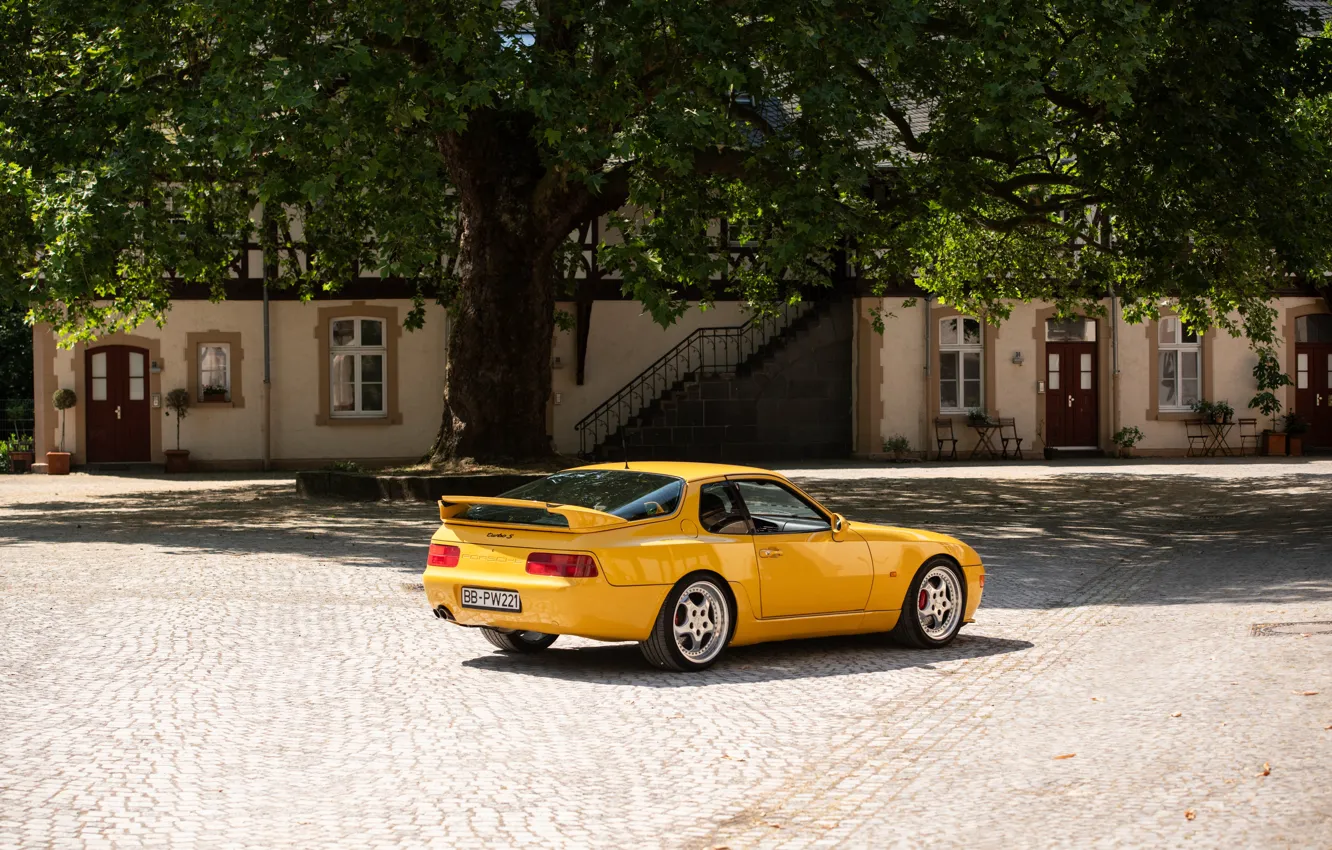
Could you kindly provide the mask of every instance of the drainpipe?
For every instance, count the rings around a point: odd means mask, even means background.
[[[263,324],[263,387],[262,398],[263,434],[261,450],[262,466],[263,471],[269,471],[271,463],[271,382],[269,298],[266,268],[263,283],[263,297],[262,302]]]
[[[930,302],[932,297],[927,293],[922,299],[924,322],[924,360],[920,422],[921,444],[926,460],[928,460],[929,425],[931,416],[930,405],[930,384],[932,371]]]
[[[271,358],[270,325],[269,280],[276,275],[276,250],[277,222],[271,219],[267,205],[265,205],[263,223],[267,237],[261,251],[261,261],[263,265],[262,286],[263,342],[262,443],[261,448],[261,461],[263,471],[271,471]],[[273,256],[269,256],[270,245],[273,251]]]
[[[1111,338],[1112,360],[1111,390],[1112,434],[1118,432],[1121,426],[1120,421],[1120,377],[1118,342],[1119,306],[1113,282],[1109,287],[1111,302]]]

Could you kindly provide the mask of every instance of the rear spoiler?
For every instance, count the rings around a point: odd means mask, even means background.
[[[458,517],[473,505],[480,505],[536,509],[565,517],[570,530],[584,530],[599,529],[626,523],[625,519],[608,513],[578,506],[549,503],[538,501],[497,497],[455,496],[444,496],[439,500],[440,521],[446,521]]]

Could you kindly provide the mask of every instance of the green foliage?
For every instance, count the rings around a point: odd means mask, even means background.
[[[62,388],[54,391],[52,395],[52,403],[55,409],[60,412],[61,427],[60,446],[60,451],[64,453],[65,435],[66,411],[75,406],[77,399],[73,390]]]
[[[26,305],[3,306],[3,293],[6,288],[5,283],[0,283],[0,398],[33,398],[32,329],[25,323]],[[5,268],[0,262],[0,273]]]
[[[1252,371],[1258,391],[1248,403],[1249,409],[1256,409],[1273,421],[1282,408],[1282,404],[1274,391],[1293,384],[1289,376],[1282,372],[1279,360],[1274,349],[1268,345],[1259,348],[1257,362]]]
[[[166,415],[176,414],[176,449],[180,451],[181,439],[181,422],[186,416],[191,401],[189,392],[181,387],[168,392],[165,397]]]
[[[357,462],[346,460],[332,461],[324,467],[325,470],[330,471],[357,473],[365,471]]]
[[[574,260],[562,237],[597,214],[621,210],[602,260],[662,323],[679,316],[690,287],[711,298],[724,288],[770,305],[822,284],[844,249],[861,274],[884,285],[910,274],[947,304],[1001,318],[1010,299],[1047,298],[1071,310],[1115,286],[1131,319],[1153,316],[1168,295],[1189,327],[1271,335],[1265,301],[1282,282],[1332,267],[1332,113],[1328,98],[1328,43],[1287,0],[962,2],[736,0],[726,3],[480,3],[441,7],[375,0],[354,4],[257,4],[242,0],[176,0],[172,3],[0,1],[0,299],[30,304],[68,340],[163,318],[173,293],[165,272],[220,294],[243,239],[262,238],[279,280],[308,297],[338,287],[357,266],[419,281],[409,327],[419,327],[428,298],[452,305],[469,270],[456,263],[467,220],[480,209],[530,210],[532,217],[472,238],[522,238],[539,262],[565,276]],[[750,244],[754,259],[729,270],[725,247]]]
[[[1223,422],[1230,422],[1235,414],[1234,408],[1225,401],[1218,401],[1214,402],[1204,399],[1200,399],[1191,406],[1193,411],[1199,414],[1204,421]]]
[[[882,448],[884,452],[893,454],[895,458],[899,459],[911,451],[911,444],[909,439],[902,435],[897,434],[884,439],[882,443]]]
[[[53,392],[52,399],[52,403],[55,409],[59,411],[64,411],[75,406],[77,400],[76,395],[73,390],[67,389],[59,389]]]
[[[972,408],[967,411],[966,418],[969,425],[981,425],[994,424],[986,409],[982,408]]]
[[[1112,437],[1112,441],[1118,446],[1122,448],[1132,448],[1144,439],[1145,435],[1138,426],[1125,426],[1116,431]]]
[[[1289,411],[1282,419],[1282,430],[1290,436],[1298,436],[1308,431],[1310,426],[1308,421],[1294,411]]]

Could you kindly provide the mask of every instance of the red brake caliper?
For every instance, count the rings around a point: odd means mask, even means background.
[[[928,602],[928,593],[923,587],[920,591],[918,603],[918,608],[922,610],[926,609]]]

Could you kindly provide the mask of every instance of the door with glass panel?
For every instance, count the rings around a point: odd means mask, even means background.
[[[1077,318],[1070,320],[1048,320],[1046,331],[1046,416],[1044,441],[1047,446],[1070,448],[1095,448],[1098,444],[1098,401],[1096,325],[1094,320]]]
[[[102,346],[85,352],[85,421],[87,461],[91,463],[122,462],[147,462],[151,460],[150,417],[151,413],[148,395],[148,359],[146,350],[125,346]]]
[[[1306,448],[1332,448],[1332,315],[1318,314],[1296,318],[1296,361],[1292,376],[1295,382],[1295,412],[1309,424],[1308,430],[1302,437]]]

